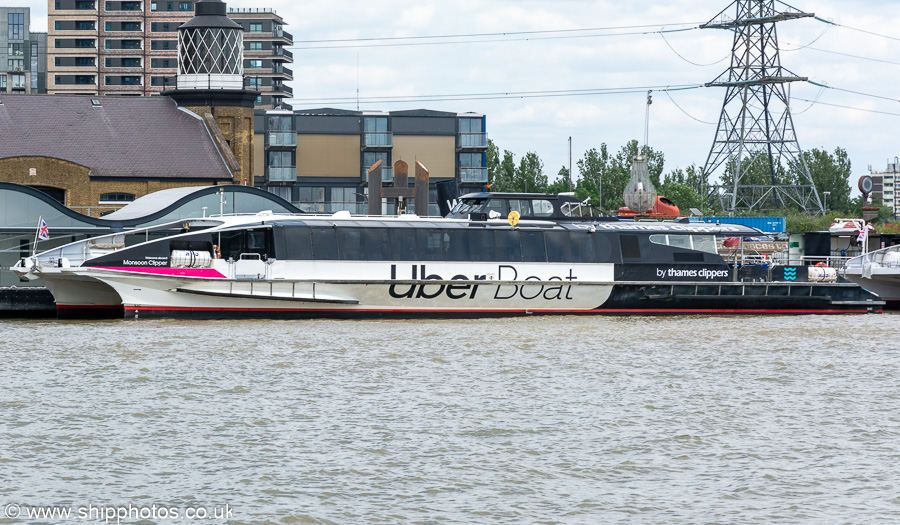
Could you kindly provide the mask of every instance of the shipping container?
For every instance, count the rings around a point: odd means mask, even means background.
[[[757,228],[765,233],[785,233],[786,229],[786,221],[784,217],[714,217],[702,217],[703,222],[711,223],[736,224]]]

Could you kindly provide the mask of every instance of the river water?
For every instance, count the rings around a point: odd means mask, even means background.
[[[895,314],[842,317],[574,317],[471,321],[329,321],[255,322],[109,321],[96,322],[0,321],[0,523],[73,523],[95,508],[103,524],[110,509],[131,508],[123,523],[511,523],[900,523],[900,347]],[[37,507],[70,508],[69,519],[25,518]],[[207,520],[184,520],[188,508],[207,511]],[[154,506],[168,510],[142,520],[139,513]]]

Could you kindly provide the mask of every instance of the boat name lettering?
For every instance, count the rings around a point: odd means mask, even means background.
[[[656,274],[658,278],[694,278],[715,279],[729,276],[729,270],[717,270],[703,269],[699,270],[693,269],[677,269],[671,268],[667,269],[663,268],[656,268]]]
[[[123,260],[123,266],[152,266],[156,267],[167,266],[168,264],[167,260],[163,259],[164,260]]]
[[[398,299],[433,299],[444,294],[452,300],[475,299],[480,287],[489,286],[493,288],[493,299],[498,300],[522,299],[529,300],[571,300],[571,285],[567,286],[561,283],[578,280],[570,267],[567,276],[552,276],[545,280],[537,276],[529,276],[519,280],[519,271],[513,265],[499,265],[497,271],[497,281],[522,281],[522,284],[488,284],[488,275],[475,275],[471,277],[464,275],[456,275],[449,279],[439,275],[427,273],[426,265],[411,265],[411,280],[418,281],[434,280],[439,281],[485,281],[485,284],[433,284],[391,285],[388,290],[391,297]],[[397,265],[391,264],[391,280],[397,280]]]

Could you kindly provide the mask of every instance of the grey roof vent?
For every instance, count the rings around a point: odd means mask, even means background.
[[[99,99],[91,99],[91,103],[92,107],[102,107],[101,103]]]

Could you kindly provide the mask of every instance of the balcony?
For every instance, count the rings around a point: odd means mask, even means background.
[[[293,62],[293,54],[289,51],[282,48],[274,48],[272,51],[272,56],[276,58],[283,57],[289,61]]]
[[[297,180],[297,170],[295,166],[270,166],[267,168],[268,174],[268,182],[292,182]]]
[[[293,132],[268,132],[266,145],[273,147],[297,147],[297,133],[292,131]]]
[[[393,147],[392,142],[392,132],[365,132],[363,135],[363,142],[364,148],[389,148]]]
[[[487,148],[487,133],[460,133],[457,137],[457,148],[462,149],[483,149]]]
[[[484,184],[488,182],[488,172],[486,167],[474,168],[464,168],[460,168],[460,181],[464,183],[477,183]]]

